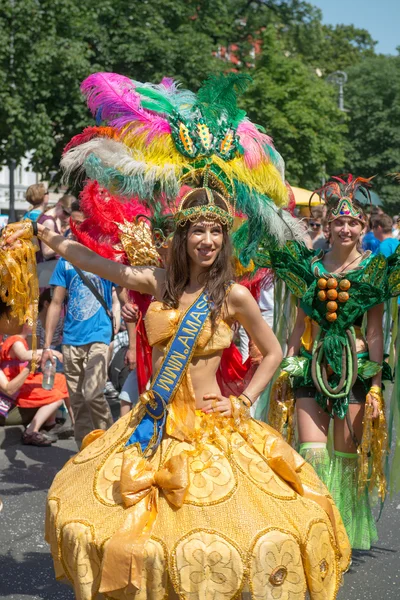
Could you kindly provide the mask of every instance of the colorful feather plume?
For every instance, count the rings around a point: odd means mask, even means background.
[[[210,77],[196,94],[181,88],[172,79],[164,78],[159,84],[141,83],[113,73],[96,73],[89,76],[82,84],[81,88],[97,124],[73,139],[67,147],[62,160],[66,178],[85,170],[86,176],[97,181],[114,195],[127,198],[134,197],[151,207],[153,213],[162,196],[173,206],[182,185],[201,186],[206,170],[210,186],[222,191],[238,212],[249,217],[249,244],[245,260],[250,260],[262,235],[269,234],[281,245],[288,239],[303,239],[303,230],[284,209],[288,204],[288,192],[284,179],[284,162],[274,147],[271,138],[247,118],[245,112],[238,107],[238,95],[243,92],[251,81],[250,76],[233,73]]]
[[[338,200],[344,197],[350,198],[352,200],[356,200],[356,194],[359,190],[370,203],[371,201],[370,188],[374,177],[367,178],[359,177],[355,178],[352,174],[335,176],[323,186],[314,192],[310,199],[310,203],[315,194],[324,199],[327,204],[337,203]]]
[[[86,219],[80,224],[71,222],[71,230],[78,240],[101,256],[127,265],[131,264],[131,254],[127,245],[123,243],[124,239],[124,233],[133,233],[137,224],[141,221],[141,232],[144,226],[148,231],[145,241],[147,245],[152,236],[147,222],[151,212],[141,203],[134,199],[126,200],[112,195],[105,189],[101,187],[97,181],[88,181],[80,195],[80,205]],[[153,247],[147,260],[144,264],[158,263],[156,251]],[[136,243],[136,238],[131,236],[132,243]],[[140,235],[137,245],[141,245]],[[142,251],[141,247],[132,251]]]

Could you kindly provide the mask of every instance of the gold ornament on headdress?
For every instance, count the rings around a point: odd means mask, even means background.
[[[174,216],[176,224],[183,227],[189,220],[192,224],[200,218],[210,221],[218,221],[230,229],[233,224],[235,213],[234,206],[231,205],[229,195],[226,189],[219,186],[215,191],[219,194],[225,205],[226,210],[215,204],[213,191],[208,185],[212,175],[207,166],[199,171],[198,175],[200,175],[203,183],[201,187],[196,187],[188,192],[184,195]],[[204,190],[207,197],[207,204],[203,204],[198,206],[191,206],[188,208],[183,208],[187,199],[195,192]],[[190,175],[191,182],[195,182],[193,171]]]
[[[329,213],[328,221],[331,222],[341,217],[348,217],[365,222],[366,219],[363,212],[355,207],[352,202],[351,198],[345,197],[340,199],[337,206],[332,209]]]
[[[220,222],[221,224],[231,228],[233,224],[234,218],[230,204],[221,196],[226,205],[226,210],[220,207],[215,204],[214,197],[211,189],[207,187],[192,189],[184,196],[174,217],[177,225],[184,226],[189,221],[193,223],[201,217],[207,220]],[[195,192],[200,190],[204,190],[208,200],[207,204],[195,206],[184,209],[183,206],[186,200]]]
[[[160,259],[152,239],[150,228],[145,222],[137,220],[131,223],[125,220],[123,224],[116,223],[120,232],[119,237],[123,248],[127,256],[129,261],[132,266],[160,266]]]
[[[36,331],[38,312],[39,287],[36,270],[36,259],[35,254],[38,248],[32,241],[33,231],[31,221],[25,221],[23,236],[18,238],[18,245],[11,248],[0,245],[0,298],[10,309],[10,317],[17,320],[19,325],[28,324],[32,329],[32,342],[33,358],[31,364],[31,372],[35,372],[37,354]],[[22,227],[20,223],[8,225],[3,231],[1,237],[2,243]]]
[[[368,178],[359,177],[355,178],[350,174],[345,178],[335,176],[320,188],[313,193],[310,199],[310,204],[315,194],[324,199],[328,212],[328,222],[331,222],[341,217],[347,217],[358,220],[365,224],[366,217],[362,208],[357,207],[355,200],[357,192],[361,192],[370,203],[371,197],[370,190],[372,177]]]

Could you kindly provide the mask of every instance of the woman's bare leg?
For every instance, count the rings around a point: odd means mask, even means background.
[[[340,419],[335,416],[334,425],[334,447],[336,451],[347,453],[357,453],[357,448],[350,432],[346,418]],[[365,405],[360,403],[361,404],[349,404],[348,411],[356,439],[360,444],[362,435],[362,427]]]
[[[57,410],[61,405],[63,401],[61,399],[50,404],[45,405],[39,408],[26,430],[27,434],[28,433],[38,432],[44,424]]]
[[[330,417],[317,403],[313,397],[298,395],[296,401],[297,419],[300,447],[299,451],[301,456],[312,466],[322,481],[326,484],[328,483],[330,460],[326,445],[328,433]]]
[[[317,403],[313,398],[307,397],[297,397],[296,401],[297,421],[299,439],[299,443],[318,442],[326,443],[327,441],[330,417]]]

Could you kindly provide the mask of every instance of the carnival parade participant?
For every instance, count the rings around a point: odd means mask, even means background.
[[[330,491],[340,511],[353,548],[368,549],[377,538],[377,532],[370,508],[369,493],[376,489],[384,501],[387,485],[384,469],[388,449],[384,402],[381,380],[391,378],[389,366],[383,359],[382,302],[400,293],[399,277],[400,253],[388,259],[360,251],[360,241],[367,219],[364,209],[354,198],[357,190],[361,188],[368,194],[369,180],[349,178],[346,182],[338,177],[317,192],[324,197],[327,205],[332,247],[328,253],[311,251],[298,244],[289,242],[283,250],[272,250],[261,264],[271,266],[300,300],[296,322],[288,344],[287,356],[282,363],[282,372],[275,385],[271,400],[269,422],[281,431],[293,428],[287,417],[294,415],[289,376],[294,390],[300,453],[315,469]],[[334,423],[334,452],[331,459],[327,449],[328,428],[332,418]],[[365,336],[362,327],[364,314],[366,318]]]
[[[130,267],[105,259],[73,240],[66,240],[40,226],[32,232],[70,262],[121,285],[155,297],[146,314],[146,329],[153,352],[153,376],[150,389],[141,395],[139,404],[107,432],[93,432],[84,441],[82,450],[58,473],[48,495],[47,538],[51,546],[57,578],[69,579],[81,600],[96,598],[139,598],[192,597],[233,598],[249,587],[255,596],[305,596],[307,588],[311,599],[336,599],[342,573],[349,567],[350,549],[341,518],[327,491],[310,466],[281,439],[272,428],[249,418],[250,406],[274,374],[282,354],[278,343],[248,290],[232,282],[229,230],[233,222],[235,200],[248,216],[251,228],[264,224],[276,239],[291,226],[290,215],[279,216],[273,203],[287,193],[276,166],[280,160],[269,139],[258,131],[236,107],[236,91],[241,80],[232,75],[207,82],[197,98],[166,80],[158,86],[145,86],[111,74],[96,74],[83,83],[83,88],[106,120],[126,110],[124,117],[103,146],[101,134],[91,146],[98,176],[109,176],[118,159],[117,152],[108,153],[105,172],[98,162],[108,144],[129,128],[129,143],[140,152],[145,164],[151,152],[162,163],[162,149],[168,145],[169,162],[179,164],[173,176],[169,167],[153,170],[151,185],[177,187],[185,173],[193,187],[183,198],[175,215],[176,226],[167,270],[154,267]],[[231,324],[237,321],[244,326],[264,356],[251,382],[240,397],[223,397],[215,377],[223,349],[231,344]],[[240,139],[241,151],[251,150],[259,159],[247,168],[239,151],[240,124],[244,121],[248,139]],[[155,122],[165,138],[140,147],[148,125]],[[143,183],[138,170],[129,178],[130,187]],[[110,187],[127,186],[115,171]],[[243,255],[252,255],[252,239]],[[143,193],[149,199],[155,193],[147,188]],[[19,234],[14,234],[7,242],[14,245]],[[250,195],[259,205],[245,204]],[[268,217],[275,215],[278,232]],[[114,150],[123,151],[120,137]],[[152,164],[146,163],[143,170],[148,173]],[[212,122],[215,136],[209,135]],[[88,150],[80,148],[80,158]],[[175,106],[171,117],[168,107]]]

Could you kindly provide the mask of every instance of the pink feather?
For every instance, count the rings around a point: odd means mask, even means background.
[[[141,107],[140,95],[135,92],[135,83],[126,77],[113,73],[100,72],[90,75],[81,85],[81,91],[86,97],[89,108],[94,116],[99,113],[102,120],[108,121],[109,125],[119,130],[125,129],[124,136],[135,128],[135,133],[148,135],[149,139],[167,133],[171,133],[171,129],[167,120],[158,114],[146,110]]]
[[[176,87],[176,85],[173,78],[169,77],[163,77],[163,79],[161,81],[161,85],[162,85],[167,89],[175,89]]]
[[[265,151],[264,146],[269,146],[273,147],[273,143],[271,138],[257,129],[254,124],[247,119],[245,119],[238,125],[237,132],[240,143],[244,149],[244,159],[247,167],[253,169],[263,162],[270,162],[270,158]]]

